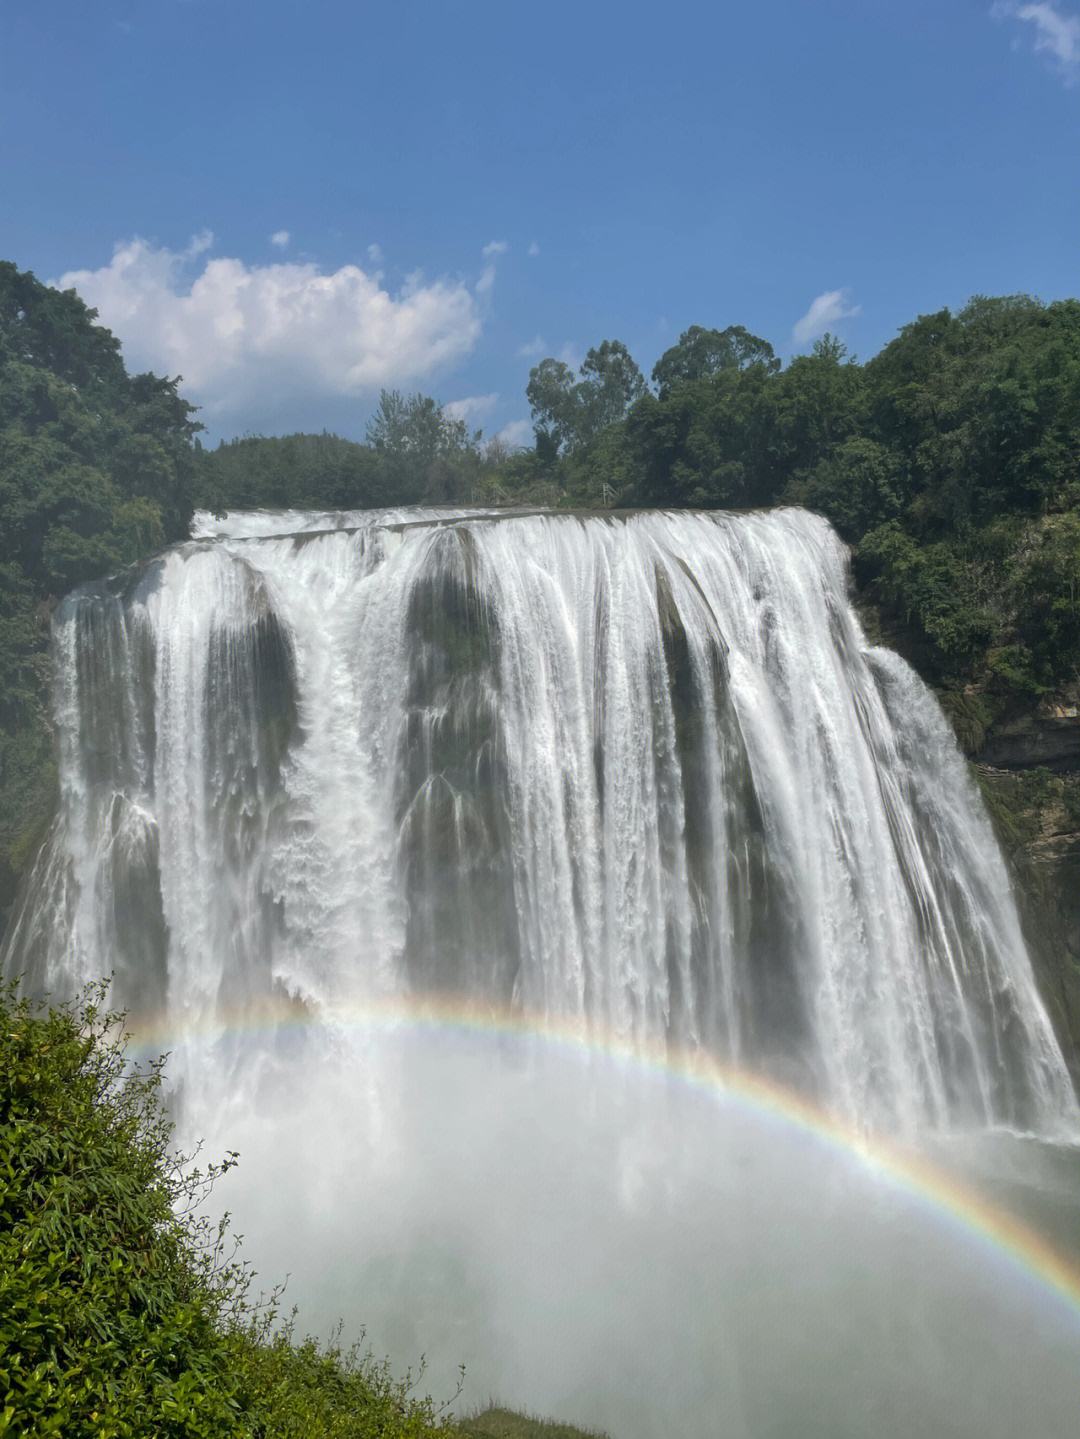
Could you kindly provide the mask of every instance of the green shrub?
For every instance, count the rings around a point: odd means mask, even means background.
[[[36,1008],[9,987],[0,992],[0,1435],[75,1439],[230,1439],[367,1439],[456,1433],[424,1398],[367,1353],[295,1338],[292,1324],[279,1325],[274,1300],[261,1308],[249,1300],[250,1271],[236,1260],[225,1226],[200,1217],[199,1204],[211,1185],[236,1159],[198,1170],[176,1153],[161,1102],[161,1063],[136,1072],[127,1065],[121,1019],[103,1008],[103,989],[92,990],[77,1007]]]

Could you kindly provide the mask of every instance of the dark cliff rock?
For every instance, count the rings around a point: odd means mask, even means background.
[[[1080,768],[1055,773],[1047,767],[1029,768],[1025,762],[1028,748],[1023,738],[1012,751],[1001,742],[986,748],[998,757],[1014,756],[1015,769],[978,762],[975,768],[989,810],[1015,878],[1019,907],[1039,983],[1075,1076],[1080,1084]]]
[[[1080,771],[1080,707],[1074,693],[1043,701],[1031,709],[1015,714],[992,725],[976,755],[978,761],[997,768],[1016,770],[1044,767],[1057,772]]]
[[[1080,1080],[1080,691],[1074,687],[1002,717],[982,732],[973,756],[985,798],[1016,879],[1020,907],[1039,982],[1075,1074]]]

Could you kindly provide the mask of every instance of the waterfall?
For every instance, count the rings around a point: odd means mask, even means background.
[[[457,995],[594,1026],[630,1045],[700,1046],[801,1088],[850,1120],[893,1129],[999,1124],[1051,1134],[1072,1118],[1076,1100],[1028,960],[1006,871],[967,769],[932,695],[897,655],[868,645],[847,599],[846,551],[824,521],[798,509],[755,514],[491,514],[458,511],[200,516],[193,539],[133,572],[74,591],[56,611],[54,643],[61,810],[7,938],[4,968],[53,993],[111,971],[119,1004],[167,1012],[176,1031],[286,995],[312,1008],[419,992]]]

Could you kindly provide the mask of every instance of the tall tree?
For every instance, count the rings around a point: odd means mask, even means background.
[[[752,334],[741,325],[730,326],[723,330],[708,329],[695,325],[684,331],[676,344],[663,353],[653,369],[652,378],[662,395],[679,384],[706,378],[726,369],[742,370],[751,365],[762,365],[770,374],[780,369],[780,362],[768,342]]]
[[[419,393],[404,397],[399,391],[382,390],[378,409],[367,427],[367,441],[386,463],[391,492],[411,501],[423,498],[445,502],[458,502],[467,498],[473,474],[477,466],[480,432],[470,433],[464,421],[445,410],[431,397]]]
[[[623,420],[630,409],[647,392],[644,378],[625,345],[619,341],[604,341],[588,351],[575,379],[573,371],[565,362],[551,358],[544,359],[531,371],[526,393],[531,407],[538,452],[553,459],[559,454],[570,454],[589,444],[608,427]]]

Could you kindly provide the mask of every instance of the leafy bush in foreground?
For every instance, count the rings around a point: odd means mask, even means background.
[[[456,1432],[370,1356],[295,1338],[290,1326],[277,1326],[273,1305],[261,1310],[248,1300],[249,1271],[232,1257],[224,1224],[214,1226],[196,1212],[210,1184],[235,1161],[192,1171],[172,1151],[172,1129],[160,1105],[161,1064],[135,1074],[127,1073],[120,1020],[103,1008],[101,991],[92,991],[79,1007],[36,1008],[9,988],[0,992],[0,1435],[108,1439],[161,1436],[165,1439],[320,1439],[368,1439]]]

